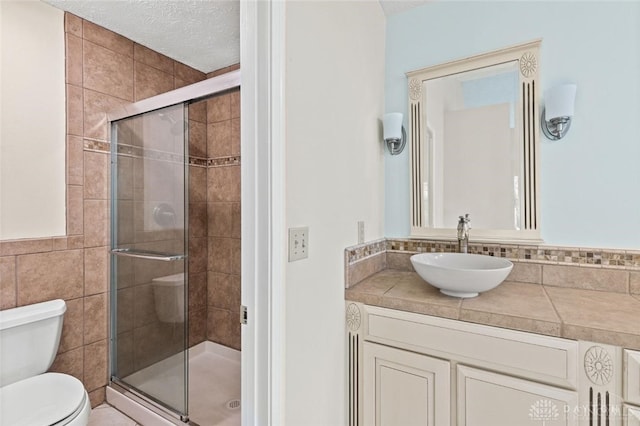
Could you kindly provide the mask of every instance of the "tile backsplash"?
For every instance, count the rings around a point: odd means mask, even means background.
[[[640,251],[587,248],[559,247],[507,244],[469,243],[469,253],[508,258],[514,262],[514,268],[507,280],[529,283],[542,284],[552,286],[588,289],[624,293],[640,294]],[[418,253],[445,252],[457,252],[457,241],[414,239],[390,239],[377,240],[345,249],[345,287],[349,288],[367,277],[385,269],[413,270],[409,259],[411,255]]]

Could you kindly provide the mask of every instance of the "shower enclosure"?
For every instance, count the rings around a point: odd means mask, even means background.
[[[111,115],[111,282],[110,365],[111,387],[134,398],[155,413],[175,423],[190,421],[189,384],[190,310],[190,281],[189,266],[191,262],[189,250],[189,184],[190,162],[204,163],[206,177],[207,159],[189,157],[190,105],[219,93],[224,93],[239,85],[239,71],[213,81],[206,81],[133,104]],[[208,291],[205,277],[205,300]],[[207,325],[206,302],[204,320]]]
[[[188,208],[185,184],[188,180],[188,163],[185,159],[188,152],[184,104],[180,104],[112,122],[112,274],[114,285],[112,293],[115,309],[112,326],[112,353],[111,362],[112,380],[121,385],[133,389],[184,418],[188,417],[188,381],[187,338],[188,334],[187,273],[187,227],[185,221]],[[148,369],[160,361],[164,362],[163,369]],[[169,283],[165,277],[176,277],[175,281]]]

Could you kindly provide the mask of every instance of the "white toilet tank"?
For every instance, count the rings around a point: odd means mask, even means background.
[[[62,330],[63,316],[66,310],[66,303],[62,300],[58,299],[50,301],[0,311],[0,387],[46,372],[53,362],[57,352]]]
[[[152,284],[154,296],[156,313],[160,321],[166,323],[182,323],[185,319],[185,314],[184,273],[180,273],[172,275],[152,279]]]

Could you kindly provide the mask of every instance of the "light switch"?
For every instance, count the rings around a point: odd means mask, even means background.
[[[308,227],[302,227],[298,228],[289,228],[289,262],[297,261],[298,260],[307,258],[309,249],[308,245],[309,229]]]

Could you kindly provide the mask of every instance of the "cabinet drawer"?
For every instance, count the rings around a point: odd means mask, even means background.
[[[578,345],[576,341],[551,337],[446,319],[370,306],[365,306],[365,340],[381,343],[439,357],[469,364],[551,384],[577,389],[577,361]]]
[[[625,371],[626,373],[624,379],[624,399],[628,402],[635,404],[640,405],[640,352],[628,350],[624,350],[624,359]]]
[[[640,426],[640,408],[627,406],[625,404],[624,413],[624,426]]]
[[[456,423],[460,426],[517,426],[549,424],[570,426],[578,425],[578,417],[575,413],[575,409],[578,405],[578,396],[576,391],[571,391],[537,383],[459,365],[457,370],[458,378],[457,383],[458,419]]]

